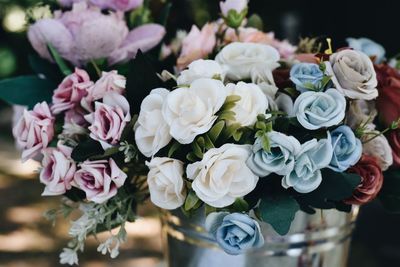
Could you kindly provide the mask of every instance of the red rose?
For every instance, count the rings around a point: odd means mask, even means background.
[[[377,108],[379,112],[379,116],[380,120],[385,126],[389,126],[400,117],[400,73],[395,69],[387,65],[376,65],[375,69],[377,73],[379,95],[377,99]]]
[[[392,167],[399,168],[400,168],[400,129],[398,129],[394,131],[391,131],[387,137],[390,145],[392,149],[393,159],[393,163]]]
[[[290,79],[290,69],[277,69],[273,71],[273,75],[276,86],[280,89],[284,89],[289,87],[293,87],[294,86],[291,80]]]
[[[345,201],[346,204],[350,204],[359,205],[364,204],[371,201],[376,198],[377,195],[381,189],[383,184],[383,174],[381,169],[375,157],[363,155],[359,162],[354,166],[349,169],[349,173],[355,173],[361,176],[361,182],[359,186],[353,191],[353,196]]]

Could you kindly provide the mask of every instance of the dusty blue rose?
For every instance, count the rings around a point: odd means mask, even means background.
[[[207,216],[206,221],[206,228],[215,238],[220,247],[227,253],[233,255],[238,255],[244,253],[249,249],[262,247],[264,243],[264,239],[258,222],[251,218],[247,214],[237,213],[220,212],[218,213],[212,213]]]
[[[375,63],[382,63],[382,62],[385,58],[386,51],[385,50],[383,46],[367,38],[358,38],[360,39],[352,38],[347,38],[346,40],[348,43],[349,47],[353,48],[355,50],[363,52],[369,56],[371,57],[375,57]]]
[[[290,80],[296,85],[296,89],[301,92],[305,92],[321,87],[321,82],[324,76],[324,74],[320,68],[319,65],[311,63],[298,63],[293,66],[290,72]]]
[[[329,89],[325,92],[307,92],[303,93],[296,99],[293,112],[300,124],[305,128],[309,130],[314,130],[326,127],[329,127],[337,125],[345,118],[346,100],[344,96],[335,89]]]
[[[333,149],[331,144],[330,135],[328,138],[319,140],[314,139],[303,144],[299,153],[295,159],[295,165],[293,171],[282,179],[282,186],[285,188],[293,187],[293,189],[300,193],[308,193],[313,191],[318,188],[322,181],[322,175],[320,170],[327,167],[331,161],[333,152]]]
[[[344,125],[339,127],[330,133],[333,150],[333,156],[329,168],[330,168],[338,172],[344,172],[349,168],[354,165],[360,160],[362,153],[362,144],[360,140],[355,136],[351,128]]]
[[[251,157],[247,160],[247,165],[257,176],[261,177],[265,177],[272,173],[275,173],[279,175],[286,175],[292,171],[294,167],[294,163],[295,155],[300,151],[301,145],[297,139],[291,136],[286,135],[278,132],[271,132],[267,134],[270,144],[271,150],[268,152],[263,149],[261,140],[257,139],[253,147],[253,153]]]

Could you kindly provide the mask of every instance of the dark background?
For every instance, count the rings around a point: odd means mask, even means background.
[[[265,29],[269,31],[273,30],[280,39],[288,38],[293,44],[297,42],[300,37],[311,37],[324,36],[332,38],[334,49],[346,45],[345,38],[350,37],[368,37],[383,45],[386,49],[389,58],[400,52],[400,6],[396,0],[364,1],[349,0],[345,1],[321,1],[311,0],[305,1],[273,0],[252,0],[250,4],[250,13],[258,13],[264,20]],[[386,214],[377,201],[362,208],[353,241],[349,265],[351,267],[369,267],[400,266],[400,216]],[[27,61],[27,55],[33,52],[26,39],[24,32],[9,32],[3,26],[4,18],[13,7],[18,6],[24,9],[36,4],[38,2],[28,0],[10,1],[0,0],[0,79],[30,72]],[[168,26],[172,29],[183,28],[188,30],[193,23],[201,24],[208,20],[217,18],[218,12],[218,0],[173,0],[174,6]],[[0,110],[6,106],[0,102]]]

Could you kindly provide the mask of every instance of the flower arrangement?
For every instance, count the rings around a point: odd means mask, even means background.
[[[22,152],[22,159],[41,159],[40,181],[45,187],[43,196],[65,195],[61,210],[51,210],[46,215],[51,219],[80,209],[81,217],[73,221],[69,233],[72,239],[61,255],[61,263],[78,264],[77,251],[83,251],[86,236],[108,230],[111,237],[98,246],[98,251],[116,258],[120,244],[126,240],[125,224],[136,219],[135,207],[149,199],[157,206],[165,210],[180,209],[188,216],[200,210],[205,212],[207,229],[227,253],[237,255],[264,244],[259,221],[269,223],[277,233],[285,236],[297,211],[315,213],[317,209],[335,209],[348,213],[352,206],[365,204],[378,196],[391,211],[400,211],[398,199],[400,155],[399,104],[400,75],[395,60],[388,64],[381,46],[367,39],[349,39],[349,47],[333,51],[330,40],[305,39],[297,47],[276,39],[274,35],[249,26],[247,0],[227,0],[220,3],[222,18],[198,28],[194,25],[188,34],[181,34],[168,45],[164,44],[161,53],[162,57],[176,57],[175,73],[164,71],[158,75],[145,52],[160,43],[165,29],[159,25],[144,25],[129,31],[121,13],[139,5],[139,1],[92,1],[81,3],[62,2],[73,9],[55,12],[54,18],[40,20],[31,26],[28,35],[33,46],[40,56],[56,64],[64,75],[53,91],[53,72],[45,72],[40,68],[37,76],[22,77],[0,82],[0,97],[11,103],[27,106],[14,128],[13,133]],[[6,88],[21,88],[30,96],[5,93]],[[117,10],[107,14],[101,13],[101,9]],[[32,87],[24,88],[28,81]],[[118,226],[118,232],[110,232]],[[104,64],[95,63],[102,59]]]

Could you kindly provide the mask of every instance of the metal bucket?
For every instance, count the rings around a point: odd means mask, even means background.
[[[177,211],[163,215],[163,231],[166,257],[169,267],[345,267],[347,262],[350,241],[358,211],[356,206],[350,214],[332,210],[320,211],[313,215],[298,212],[293,222],[289,233],[285,236],[279,236],[267,223],[260,223],[265,240],[264,247],[250,251],[246,254],[235,256],[228,255],[218,247],[213,238],[204,230],[204,212],[199,212],[191,218],[187,218],[181,213]]]

